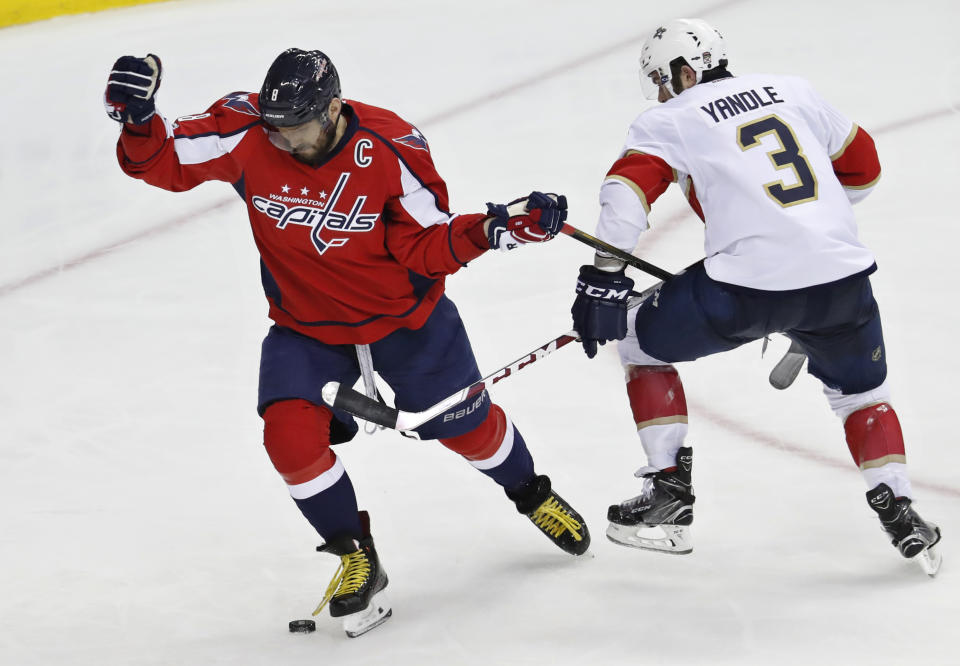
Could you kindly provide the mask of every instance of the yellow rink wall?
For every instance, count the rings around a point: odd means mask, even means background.
[[[55,16],[93,12],[107,9],[160,2],[167,0],[0,0],[0,27],[32,22],[50,18]]]

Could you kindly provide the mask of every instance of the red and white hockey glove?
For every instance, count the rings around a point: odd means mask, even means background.
[[[109,117],[119,122],[137,125],[147,123],[156,112],[154,97],[160,85],[162,74],[161,60],[155,55],[149,54],[145,57],[123,56],[114,63],[108,80],[104,97],[104,104]]]
[[[534,191],[527,197],[515,200],[506,205],[487,203],[487,212],[491,219],[487,222],[486,233],[490,249],[511,250],[523,244],[549,241],[559,233],[567,216],[567,201],[564,195],[546,194]]]

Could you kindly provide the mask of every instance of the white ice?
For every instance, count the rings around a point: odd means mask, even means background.
[[[960,127],[959,6],[950,0],[903,2],[520,1],[286,2],[202,0],[173,2],[0,29],[0,309],[0,663],[7,664],[808,664],[960,664],[954,635],[960,619],[958,448],[953,410],[957,409],[956,205]],[[785,393],[770,389],[765,376],[786,345],[781,337],[763,359],[758,344],[681,367],[690,405],[697,497],[693,554],[675,557],[617,547],[603,539],[606,506],[639,491],[631,472],[645,462],[629,414],[616,354],[608,347],[591,363],[573,345],[497,386],[494,395],[523,431],[539,467],[587,518],[595,539],[589,556],[577,560],[558,552],[514,511],[497,487],[444,448],[385,432],[338,448],[366,508],[391,582],[394,618],[363,638],[350,641],[327,615],[309,637],[287,633],[287,620],[308,617],[336,566],[295,507],[262,448],[261,423],[255,412],[259,343],[268,325],[255,252],[242,205],[228,185],[215,182],[178,196],[123,176],[113,155],[118,129],[101,108],[107,69],[118,55],[157,53],[166,67],[159,105],[168,118],[198,112],[229,91],[258,89],[271,58],[288,46],[324,49],[339,67],[345,96],[394,109],[425,132],[457,211],[472,211],[543,188],[569,196],[572,224],[593,231],[598,184],[617,153],[629,122],[645,105],[637,78],[638,40],[665,18],[705,17],[725,33],[733,70],[799,74],[875,136],[885,171],[878,190],[857,209],[862,238],[879,256],[874,285],[883,312],[894,401],[904,427],[917,509],[943,527],[944,569],[932,580],[891,548],[864,499],[865,489],[817,383],[805,374]],[[593,253],[567,237],[545,245],[482,258],[449,280],[484,371],[491,371],[566,330],[576,268]],[[673,191],[654,206],[654,226],[636,252],[674,271],[700,257],[703,230]]]

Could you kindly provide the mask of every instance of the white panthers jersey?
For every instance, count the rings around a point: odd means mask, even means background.
[[[717,281],[763,290],[789,290],[831,282],[870,268],[875,256],[859,242],[851,202],[863,197],[879,178],[879,166],[870,136],[825,102],[803,78],[754,74],[698,84],[670,100],[642,113],[631,125],[620,160],[613,166],[601,190],[602,209],[597,236],[629,252],[646,226],[649,207],[670,181],[693,182],[687,197],[705,222],[706,272]],[[858,149],[843,157],[859,132]],[[856,175],[841,166],[856,161]]]

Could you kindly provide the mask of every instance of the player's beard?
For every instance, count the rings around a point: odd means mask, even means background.
[[[321,133],[314,145],[305,150],[297,149],[291,153],[295,159],[310,166],[318,166],[334,148],[340,116],[339,114],[336,121],[325,123],[321,130]]]

